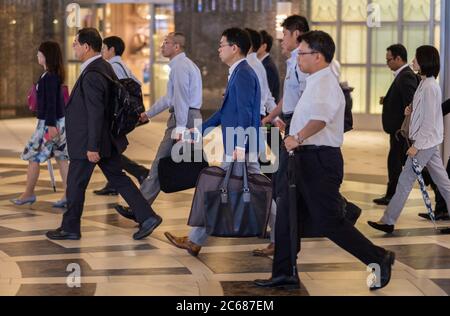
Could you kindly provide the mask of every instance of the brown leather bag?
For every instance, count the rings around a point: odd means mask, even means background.
[[[406,115],[401,126],[401,127],[396,133],[397,140],[399,140],[399,135],[401,135],[406,141],[410,148],[411,142],[409,138],[409,129],[410,125],[411,117],[412,114],[409,115]],[[413,111],[412,104],[410,106],[412,112],[412,109]]]

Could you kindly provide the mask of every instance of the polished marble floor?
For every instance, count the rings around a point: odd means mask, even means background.
[[[346,164],[346,180],[342,187],[343,194],[364,210],[357,226],[375,243],[395,251],[398,259],[394,269],[392,282],[387,288],[375,293],[370,293],[365,283],[368,275],[365,266],[326,239],[304,240],[298,261],[302,288],[297,291],[264,290],[253,287],[251,280],[270,277],[272,259],[252,257],[251,250],[265,245],[268,241],[256,239],[210,239],[197,258],[193,258],[184,251],[173,247],[164,239],[163,232],[169,231],[179,234],[186,234],[190,228],[186,224],[193,192],[192,190],[171,195],[160,194],[153,207],[164,219],[162,225],[147,239],[137,242],[130,237],[136,229],[135,224],[120,217],[114,211],[113,206],[121,201],[121,197],[96,197],[91,191],[102,187],[105,178],[97,169],[88,188],[81,241],[48,241],[44,235],[45,230],[59,227],[62,211],[50,207],[61,195],[61,182],[57,181],[58,193],[52,191],[46,166],[42,166],[40,179],[36,191],[39,201],[31,206],[12,206],[8,199],[15,197],[24,189],[27,165],[17,157],[34,129],[33,119],[0,120],[0,226],[0,295],[120,295],[207,296],[236,295],[265,296],[279,295],[294,296],[338,295],[363,296],[445,296],[450,294],[450,237],[437,234],[431,224],[416,217],[424,208],[419,191],[415,188],[411,195],[406,208],[398,224],[398,230],[393,236],[386,236],[371,229],[366,224],[366,220],[378,220],[384,209],[371,203],[372,199],[384,193],[386,180],[385,159],[389,140],[382,133],[364,132],[352,132],[346,136],[344,152]],[[164,130],[164,117],[131,133],[128,155],[146,165],[150,165]],[[79,267],[81,279],[72,277]]]

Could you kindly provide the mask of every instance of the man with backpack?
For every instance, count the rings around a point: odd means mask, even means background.
[[[102,57],[110,63],[115,73],[119,80],[128,79],[133,79],[139,90],[141,85],[141,84],[124,63],[121,57],[125,50],[125,44],[121,38],[116,36],[112,36],[103,39]],[[137,179],[140,184],[147,178],[149,171],[146,167],[138,164],[122,154],[121,156],[123,169]],[[108,182],[102,189],[93,191],[95,195],[118,195],[117,190]]]
[[[202,77],[199,68],[185,55],[185,48],[186,38],[183,33],[173,32],[166,36],[161,46],[161,51],[162,55],[170,60],[169,64],[170,70],[169,78],[166,95],[162,97],[151,107],[149,111],[142,113],[141,118],[143,122],[148,121],[164,111],[168,109],[171,114],[168,120],[164,137],[160,144],[155,158],[152,164],[148,178],[144,180],[141,186],[141,191],[148,202],[151,205],[157,197],[160,191],[160,185],[158,173],[158,167],[160,159],[170,157],[173,145],[177,141],[181,140],[185,132],[194,127],[194,122],[202,118],[200,111],[202,104]],[[125,217],[131,219],[135,218],[133,206],[131,209],[117,205],[116,210]]]
[[[80,30],[74,40],[73,47],[76,58],[83,62],[81,66],[81,74],[74,87],[68,104],[66,108],[66,128],[68,152],[71,160],[68,173],[67,194],[68,207],[63,216],[61,228],[47,232],[46,236],[53,240],[79,240],[81,236],[81,219],[85,197],[85,192],[95,167],[98,164],[105,176],[129,205],[133,208],[136,220],[139,224],[139,230],[132,236],[137,241],[150,235],[162,222],[162,218],[154,212],[130,178],[123,173],[120,155],[126,148],[128,144],[125,134],[114,135],[112,127],[115,110],[112,106],[117,104],[117,78],[110,64],[101,57],[102,38],[97,30],[93,28],[85,28]]]

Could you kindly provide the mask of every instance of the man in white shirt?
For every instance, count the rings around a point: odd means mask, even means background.
[[[171,155],[171,151],[175,141],[181,140],[184,132],[188,129],[194,128],[194,121],[202,119],[200,109],[202,105],[202,78],[199,68],[186,56],[185,52],[186,36],[182,33],[174,32],[168,34],[165,38],[161,46],[161,52],[163,56],[170,59],[169,65],[170,71],[166,95],[162,97],[146,112],[142,113],[140,121],[145,122],[153,118],[167,109],[171,114],[168,120],[167,127],[164,137],[160,144],[155,158],[152,164],[148,178],[144,180],[141,186],[141,191],[151,206],[160,192],[160,185],[158,177],[158,168],[159,160]],[[121,214],[128,218],[132,217],[132,210],[126,210],[125,208]]]
[[[266,71],[262,63],[257,56],[257,52],[261,45],[261,37],[259,33],[255,30],[248,28],[244,29],[248,32],[252,45],[246,59],[249,65],[250,65],[257,75],[261,90],[261,116],[265,117],[267,112],[268,113],[272,112],[277,106],[273,97],[270,91]]]
[[[273,43],[273,38],[267,31],[263,30],[259,32],[261,36],[261,46],[258,50],[257,54],[259,59],[262,63],[266,70],[269,88],[274,98],[276,103],[278,104],[280,97],[280,78],[278,68],[271,56],[270,53]]]
[[[297,268],[297,257],[299,238],[311,231],[328,238],[369,266],[377,265],[380,269],[376,282],[370,286],[370,290],[379,290],[390,282],[391,270],[396,254],[374,245],[366,238],[348,221],[344,217],[339,189],[343,179],[343,160],[340,148],[343,144],[345,99],[341,88],[330,68],[335,52],[334,40],[327,33],[320,31],[313,31],[302,35],[298,53],[298,60],[302,72],[310,74],[307,80],[306,88],[295,110],[291,123],[290,136],[285,139],[286,151],[294,155],[295,166],[289,171],[295,173],[296,196],[298,201],[297,210],[293,210],[291,205],[292,218],[300,218],[299,231],[290,235],[289,243],[280,244],[280,239],[276,239],[275,254],[271,279],[254,281],[258,286],[272,288],[276,287],[291,288],[298,288],[300,284]]]
[[[267,117],[262,120],[262,126],[272,122],[275,126],[288,132],[291,118],[297,104],[306,86],[306,81],[307,75],[298,69],[297,60],[299,42],[297,41],[299,36],[309,31],[309,24],[305,17],[296,15],[292,15],[285,20],[282,24],[283,30],[283,39],[282,44],[283,54],[290,57],[287,61],[287,68],[286,77],[284,83],[284,89],[283,98],[278,105]],[[270,220],[272,228],[274,225],[279,234],[286,234],[289,230],[289,220],[287,216],[283,216],[281,221],[275,225],[274,222],[279,218],[275,209],[286,210],[287,198],[285,194],[287,192],[288,184],[287,174],[288,156],[285,151],[280,150],[278,172],[272,177],[273,187],[273,195],[277,208],[273,207]],[[271,236],[271,243],[264,249],[256,249],[253,253],[257,256],[270,256],[274,254],[274,239],[276,238],[273,233]],[[282,115],[282,120],[277,116]]]
[[[102,53],[102,57],[110,63],[115,73],[119,80],[122,79],[130,78],[137,82],[140,86],[141,84],[124,63],[121,57],[126,49],[125,44],[121,38],[116,36],[112,36],[103,39]],[[138,164],[122,154],[121,157],[123,169],[133,176],[141,183],[148,177],[149,171],[146,167]],[[95,195],[118,195],[117,190],[108,182],[102,189],[93,191]]]

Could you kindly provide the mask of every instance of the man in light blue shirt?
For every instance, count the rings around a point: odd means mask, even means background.
[[[141,186],[141,191],[149,203],[151,205],[157,197],[160,191],[160,183],[158,177],[158,165],[160,159],[170,156],[174,141],[181,140],[184,132],[188,129],[194,128],[194,121],[201,121],[201,116],[200,109],[202,105],[202,78],[199,68],[185,55],[185,48],[186,38],[184,34],[177,32],[167,34],[161,46],[161,52],[163,56],[170,59],[169,65],[170,71],[166,95],[162,97],[146,112],[142,113],[140,121],[145,122],[153,118],[167,109],[171,114],[168,121],[164,137],[160,144],[157,153],[150,170],[148,178],[144,180]],[[133,213],[128,210],[126,215]]]

